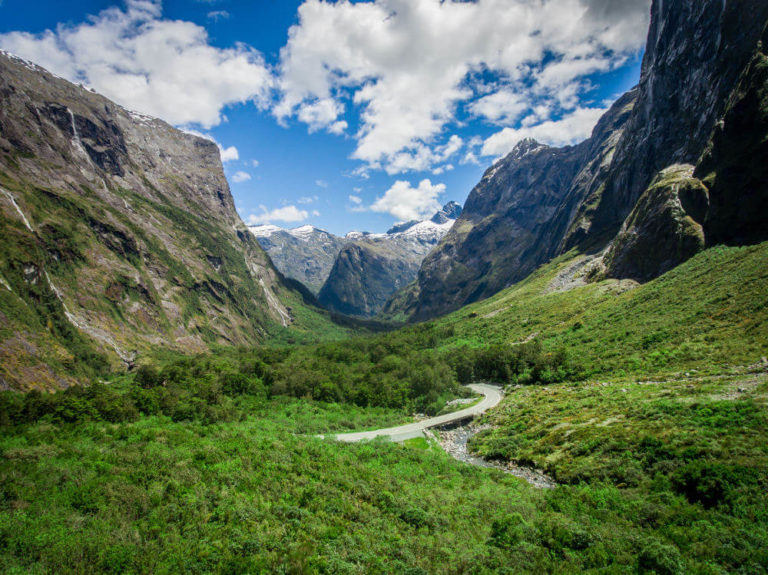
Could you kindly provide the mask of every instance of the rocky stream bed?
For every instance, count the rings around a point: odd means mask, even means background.
[[[443,449],[457,460],[474,465],[487,468],[495,468],[525,480],[536,488],[548,489],[556,487],[557,483],[551,478],[540,471],[533,468],[516,465],[510,462],[492,461],[470,454],[467,445],[469,439],[476,434],[491,427],[487,425],[480,426],[471,424],[466,426],[462,426],[451,429],[434,429],[432,432]]]

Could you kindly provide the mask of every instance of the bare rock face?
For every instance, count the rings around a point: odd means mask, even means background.
[[[0,53],[0,315],[0,375],[7,386],[50,388],[71,384],[70,368],[98,357],[111,363],[131,365],[145,349],[161,347],[197,352],[217,343],[256,344],[271,330],[291,324],[291,314],[282,300],[289,293],[272,263],[237,216],[215,143],[182,132],[158,120],[132,113],[102,97],[10,55]]]
[[[756,243],[768,239],[768,227],[765,215],[768,210],[768,64],[765,49],[768,33],[766,28],[763,40],[739,78],[736,87],[725,104],[724,114],[715,126],[696,166],[673,166],[660,172],[625,221],[620,232],[611,245],[606,262],[609,276],[648,281],[683,262],[705,247],[720,244],[738,245]]]
[[[489,170],[471,193],[456,225],[421,265],[417,284],[394,296],[386,310],[391,316],[404,311],[415,321],[431,318],[488,296],[522,279],[549,259],[573,249],[591,253],[607,253],[607,273],[613,277],[649,280],[684,261],[703,247],[720,243],[750,243],[768,239],[764,216],[768,202],[768,110],[765,42],[768,4],[762,0],[723,2],[719,0],[655,1],[639,85],[617,101],[597,125],[590,139],[576,146],[554,150],[526,140]]]
[[[564,251],[573,247],[587,248],[604,245],[613,238],[643,193],[660,171],[674,164],[696,164],[704,150],[716,125],[725,113],[729,98],[743,71],[753,56],[768,19],[768,3],[761,0],[746,0],[739,2],[723,2],[719,0],[682,0],[674,2],[655,0],[652,6],[651,21],[642,68],[636,104],[619,141],[608,172],[590,201],[581,206],[577,217],[563,241]]]
[[[768,226],[766,220],[768,209],[768,30],[766,27],[760,47],[747,67],[729,101],[725,115],[715,127],[709,142],[696,168],[695,175],[703,181],[709,190],[709,201],[703,222],[708,246],[722,243],[734,245],[756,243],[768,239]]]

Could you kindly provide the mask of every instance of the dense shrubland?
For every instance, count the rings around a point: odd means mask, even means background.
[[[264,399],[285,396],[367,407],[385,407],[409,412],[438,413],[448,399],[469,393],[458,385],[480,380],[496,382],[548,383],[560,380],[573,371],[563,352],[546,352],[536,343],[513,346],[496,345],[477,349],[463,347],[441,352],[434,349],[448,335],[430,323],[402,332],[306,347],[266,347],[254,349],[226,349],[214,355],[187,356],[167,355],[142,365],[129,376],[116,376],[117,386],[103,383],[73,387],[55,394],[30,393],[25,395],[10,392],[0,393],[0,425],[8,426],[45,419],[57,423],[73,423],[85,421],[133,421],[140,415],[166,415],[174,421],[197,420],[206,422],[235,421],[244,416],[236,406],[238,396],[251,396]]]
[[[314,345],[229,349],[192,357],[164,354],[144,359],[136,371],[53,394],[0,392],[0,572],[446,572],[537,573],[541,572],[756,573],[768,571],[768,411],[768,383],[760,357],[766,355],[765,246],[708,250],[659,280],[620,294],[610,281],[559,294],[545,291],[563,260],[502,295],[441,320],[379,335]],[[453,461],[434,446],[349,445],[315,439],[313,435],[397,425],[416,412],[433,413],[462,391],[460,384],[480,380],[514,384],[503,403],[486,417],[495,427],[476,436],[471,443],[484,456],[540,466],[561,484],[543,493],[497,471],[475,468]]]

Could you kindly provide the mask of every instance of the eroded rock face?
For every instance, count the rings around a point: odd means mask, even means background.
[[[728,244],[735,245],[761,242],[768,238],[768,153],[768,27],[763,35],[761,48],[755,55],[742,76],[736,89],[730,98],[724,118],[716,125],[706,149],[696,168],[695,176],[702,179],[709,189],[709,201],[704,221],[707,245]]]
[[[578,216],[566,235],[562,248],[579,247],[583,249],[605,244],[613,238],[641,196],[660,171],[674,164],[696,164],[704,150],[715,126],[725,113],[729,98],[744,69],[752,59],[768,18],[768,4],[762,0],[746,0],[739,2],[724,2],[720,0],[681,0],[672,2],[655,0],[652,6],[651,21],[638,89],[637,102],[616,147],[610,168],[591,201],[580,207]]]
[[[0,336],[0,362],[3,380],[16,387],[59,387],[71,380],[59,376],[84,348],[103,354],[116,364],[130,365],[143,350],[160,346],[189,351],[203,350],[213,343],[257,344],[269,329],[290,324],[290,314],[281,299],[287,288],[263,251],[237,215],[215,143],[182,132],[158,120],[135,114],[96,94],[54,76],[27,62],[0,52],[0,266],[2,310],[5,320]],[[31,279],[24,269],[38,270]]]
[[[521,279],[550,258],[574,249],[595,254],[609,250],[608,274],[648,280],[688,258],[705,245],[762,241],[768,237],[765,221],[768,175],[766,81],[766,59],[758,44],[768,23],[768,3],[761,1],[680,0],[672,3],[655,0],[639,86],[618,100],[598,124],[589,140],[571,148],[553,149],[525,141],[488,171],[470,195],[461,218],[421,266],[417,285],[393,297],[387,313],[408,310],[415,321],[431,318],[488,296]],[[686,167],[685,182],[664,183],[672,173],[664,171],[676,165],[696,166],[694,174]]]
[[[766,216],[768,212],[768,78],[768,58],[763,48],[768,37],[766,28],[762,44],[743,71],[725,106],[723,116],[715,126],[697,165],[676,165],[661,171],[641,197],[626,220],[608,252],[607,264],[608,274],[615,277],[648,281],[683,262],[705,247],[723,243],[735,245],[755,243],[768,239]]]

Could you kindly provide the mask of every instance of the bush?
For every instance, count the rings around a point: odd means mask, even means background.
[[[160,374],[154,366],[150,365],[143,365],[138,368],[134,377],[134,380],[136,384],[145,389],[150,389],[158,386],[162,384],[163,380]]]
[[[671,545],[665,544],[655,540],[652,540],[644,546],[638,556],[638,571],[641,573],[654,573],[658,575],[675,575],[680,573],[684,573],[684,564],[681,556],[677,548]]]
[[[711,463],[704,461],[696,461],[688,464],[674,473],[672,479],[673,486],[678,493],[682,494],[692,503],[700,503],[706,508],[729,504],[732,489],[749,477],[749,473],[744,470],[739,470],[721,464]]]
[[[514,513],[494,521],[492,524],[489,544],[496,547],[503,548],[513,547],[523,541],[530,540],[534,530],[528,525],[519,513]]]

